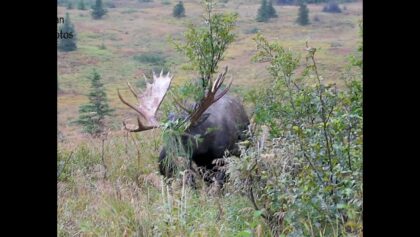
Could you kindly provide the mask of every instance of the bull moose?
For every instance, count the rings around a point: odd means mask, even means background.
[[[227,71],[226,66],[224,72],[219,75],[215,81],[209,80],[203,99],[194,105],[192,110],[187,109],[178,102],[176,103],[188,113],[184,121],[188,122],[187,128],[181,137],[182,145],[185,146],[190,145],[191,150],[189,158],[199,167],[206,170],[211,170],[215,165],[213,161],[218,158],[222,158],[225,152],[227,151],[234,155],[239,155],[239,151],[237,143],[244,139],[244,132],[247,128],[249,124],[249,119],[241,102],[236,98],[228,93],[232,83],[232,79],[226,88],[219,90],[224,82]],[[155,116],[170,86],[173,76],[168,72],[166,76],[161,72],[159,76],[153,74],[153,83],[147,83],[147,86],[143,93],[138,93],[128,84],[129,89],[138,100],[138,105],[134,106],[127,102],[118,91],[118,96],[123,103],[137,112],[137,119],[138,127],[133,129],[127,127],[125,122],[123,122],[124,128],[131,132],[139,132],[160,127],[158,121]],[[173,170],[173,166],[167,161],[168,149],[162,148],[159,158],[159,165],[160,173],[167,177],[172,176]],[[199,136],[202,138],[198,141],[192,141],[193,138]]]

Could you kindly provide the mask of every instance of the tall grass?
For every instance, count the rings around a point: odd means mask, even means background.
[[[151,131],[141,135],[133,134],[110,134],[104,144],[104,159],[105,165],[101,159],[101,140],[87,139],[84,144],[78,145],[67,143],[60,143],[57,163],[59,170],[64,167],[57,180],[58,196],[58,236],[250,236],[258,230],[269,237],[269,232],[260,219],[249,206],[249,201],[240,195],[221,191],[214,187],[205,185],[202,181],[198,180],[197,189],[193,189],[187,184],[188,172],[182,172],[180,179],[167,184],[157,172],[157,154],[159,153],[160,131]],[[105,166],[108,176],[104,179]]]

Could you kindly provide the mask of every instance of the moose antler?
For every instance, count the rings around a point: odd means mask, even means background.
[[[145,91],[140,94],[127,82],[128,86],[132,94],[137,98],[139,105],[136,107],[124,100],[119,91],[117,89],[120,100],[129,107],[136,111],[138,114],[137,119],[138,127],[134,129],[127,128],[125,121],[123,124],[125,129],[131,132],[138,132],[159,127],[159,124],[155,116],[157,111],[161,104],[169,88],[173,76],[170,76],[170,72],[164,77],[161,72],[158,78],[153,71],[153,83],[149,84],[146,80],[147,87]],[[224,96],[229,90],[233,80],[232,78],[227,88],[220,92],[218,91],[223,83],[229,67],[226,66],[223,73],[219,74],[218,78],[214,82],[210,81],[204,97],[200,102],[195,105],[193,110],[191,111],[184,107],[174,98],[175,102],[183,109],[189,113],[188,117],[185,121],[189,120],[191,125],[196,125],[205,111],[214,103]]]
[[[219,89],[223,83],[225,79],[225,76],[228,70],[228,68],[226,65],[224,72],[220,74],[219,74],[218,78],[212,83],[210,80],[209,87],[206,94],[202,100],[196,105],[194,111],[190,114],[189,119],[191,123],[191,125],[195,125],[199,120],[202,115],[212,104],[216,102],[226,94],[230,88],[231,84],[232,84],[233,78],[231,80],[229,84],[224,90],[219,93],[217,93]]]
[[[158,78],[153,71],[153,83],[151,84],[146,82],[147,87],[143,93],[137,93],[131,85],[127,83],[129,88],[131,92],[137,99],[139,103],[137,107],[132,105],[123,99],[118,89],[117,92],[120,100],[125,104],[137,112],[138,114],[137,118],[138,128],[132,129],[128,128],[125,122],[123,122],[125,129],[131,132],[138,132],[155,128],[159,127],[159,124],[156,118],[156,113],[162,102],[169,88],[173,75],[172,77],[168,71],[167,75],[163,76],[163,72],[162,70]]]

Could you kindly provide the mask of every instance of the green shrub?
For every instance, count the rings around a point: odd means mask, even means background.
[[[347,89],[341,91],[334,85],[324,85],[318,71],[315,59],[315,49],[308,47],[307,66],[300,76],[294,74],[300,63],[300,57],[292,51],[284,49],[279,43],[269,43],[260,34],[256,38],[258,52],[254,60],[269,63],[268,70],[272,79],[270,86],[253,92],[247,97],[255,106],[254,110],[256,126],[254,135],[247,146],[241,145],[241,158],[229,157],[229,173],[233,189],[249,197],[254,209],[261,211],[261,216],[270,227],[273,235],[298,236],[318,236],[321,232],[323,236],[346,236],[350,234],[359,235],[362,229],[362,199],[363,195],[362,180],[362,85],[359,79],[346,80]]]
[[[139,55],[135,55],[133,58],[137,61],[141,63],[159,66],[165,64],[166,60],[166,56],[159,52],[150,52],[148,53],[144,53]]]
[[[219,62],[223,60],[224,54],[229,44],[233,42],[235,38],[235,34],[233,33],[238,15],[235,13],[214,13],[213,9],[215,4],[212,0],[205,0],[205,25],[190,25],[184,35],[185,39],[185,43],[174,42],[176,49],[187,57],[193,66],[198,72],[202,81],[202,89],[204,90],[213,74],[217,71]],[[201,56],[206,54],[206,57]]]

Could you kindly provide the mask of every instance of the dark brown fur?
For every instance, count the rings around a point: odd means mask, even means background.
[[[191,159],[198,167],[202,167],[210,170],[214,167],[213,160],[218,158],[222,158],[227,149],[232,155],[239,155],[239,150],[237,144],[237,142],[243,139],[244,133],[249,123],[249,119],[241,102],[236,98],[227,94],[208,108],[202,117],[203,121],[188,129],[187,133],[193,136],[196,135],[201,135],[202,141],[197,145],[193,145]],[[171,165],[164,165],[164,161],[166,157],[166,150],[164,147],[160,153],[159,162],[160,173],[167,177],[171,177],[173,170]],[[184,147],[187,143],[188,139],[192,137],[184,135],[182,138]],[[192,144],[196,144],[194,141]]]

